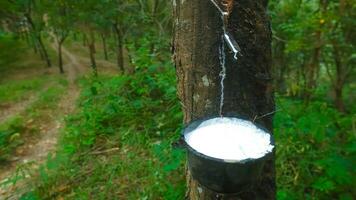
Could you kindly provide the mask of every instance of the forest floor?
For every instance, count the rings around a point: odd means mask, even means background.
[[[17,199],[19,193],[17,192],[16,196],[13,196],[14,191],[18,191],[20,187],[24,186],[24,183],[10,184],[5,183],[10,183],[17,182],[16,178],[21,172],[20,168],[26,168],[26,173],[30,173],[39,167],[46,159],[49,154],[50,153],[54,152],[59,136],[59,134],[64,125],[64,118],[75,110],[76,101],[80,93],[80,89],[76,81],[76,80],[91,70],[83,61],[86,61],[86,58],[80,57],[74,54],[64,47],[63,48],[64,62],[65,78],[68,83],[66,89],[60,97],[55,106],[55,109],[44,110],[42,114],[40,111],[40,117],[50,116],[50,120],[37,120],[29,119],[28,124],[35,123],[35,127],[39,127],[39,132],[36,136],[31,135],[27,135],[21,140],[25,141],[23,144],[16,148],[15,153],[7,163],[0,167],[0,187],[0,199]],[[47,90],[51,85],[44,84],[43,88],[38,91],[34,91],[25,99],[19,102],[6,106],[6,108],[1,108],[0,121],[2,123],[18,115],[24,115],[28,108],[41,98],[41,91]],[[56,66],[48,69],[44,69],[44,74],[58,74]],[[108,66],[106,70],[109,71],[113,71],[114,64],[103,61],[98,61]],[[55,50],[56,49],[56,45],[53,43],[49,45]],[[29,174],[21,174],[21,176],[29,176]],[[39,75],[34,72],[33,76]],[[56,84],[52,82],[51,84]]]

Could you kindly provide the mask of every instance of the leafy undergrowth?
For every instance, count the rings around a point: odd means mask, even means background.
[[[2,32],[0,32],[0,74],[3,76],[0,76],[0,81],[4,78],[3,75],[7,72],[11,70],[12,70],[14,61],[22,59],[24,54],[23,53],[26,49],[23,41],[22,41],[14,35]],[[8,66],[11,65],[11,67]]]
[[[278,105],[281,111],[276,114],[275,119],[275,135],[277,143],[277,159],[276,166],[277,170],[278,194],[278,199],[294,200],[301,199],[333,199],[350,200],[356,198],[356,179],[355,175],[356,157],[355,118],[351,115],[341,114],[324,102],[320,102],[314,101],[306,108],[301,101],[279,98]]]
[[[25,143],[25,138],[31,137],[35,137],[38,133],[42,127],[40,127],[54,120],[55,117],[54,112],[56,111],[58,102],[65,91],[68,85],[67,81],[63,77],[55,76],[51,76],[47,82],[51,85],[46,89],[41,91],[37,94],[37,98],[32,104],[27,107],[23,113],[18,113],[4,122],[0,123],[0,162],[4,162],[13,156],[15,150],[19,146]],[[16,92],[13,94],[17,94]]]
[[[182,117],[176,96],[174,75],[172,71],[164,71],[162,75],[155,73],[157,69],[153,67],[144,72],[137,72],[134,77],[125,76],[115,77],[104,77],[83,80],[82,83],[84,88],[80,100],[81,111],[67,119],[67,126],[64,131],[64,136],[61,141],[61,148],[55,157],[49,159],[46,166],[41,167],[39,179],[35,190],[27,194],[27,197],[52,198],[63,196],[69,199],[182,199],[184,192],[184,175],[183,171],[184,153],[177,149],[173,149],[171,145],[179,136],[180,126]]]
[[[6,104],[15,103],[25,100],[29,97],[28,96],[44,87],[44,86],[49,80],[48,76],[40,76],[35,78],[22,80],[17,80],[5,81],[7,82],[1,84],[0,87],[0,107],[1,105],[5,106]]]

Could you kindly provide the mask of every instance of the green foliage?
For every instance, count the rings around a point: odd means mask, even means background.
[[[355,119],[351,116],[342,114],[329,107],[326,103],[320,102],[313,102],[309,107],[304,107],[302,102],[288,99],[280,98],[278,105],[282,110],[275,116],[275,135],[277,143],[277,160],[276,165],[277,169],[278,195],[279,199],[327,199],[331,197],[333,199],[343,199],[349,196],[355,196],[354,190],[356,181],[355,176],[356,154],[355,131],[354,127]]]
[[[286,0],[284,1],[270,1],[269,5],[272,21],[272,28],[274,36],[273,45],[274,74],[276,79],[277,92],[291,96],[297,96],[305,98],[308,102],[311,96],[316,97],[320,97],[317,91],[324,90],[323,94],[332,92],[331,97],[339,111],[344,112],[347,108],[345,110],[344,102],[348,97],[355,98],[342,91],[349,86],[356,71],[351,69],[355,65],[355,61],[353,54],[355,47],[356,41],[350,32],[355,32],[355,13],[356,5],[352,0],[336,1],[324,1],[312,0],[308,1],[292,0]]]
[[[3,73],[7,66],[8,67],[7,65],[11,63],[15,60],[21,59],[21,54],[20,52],[26,50],[23,46],[23,42],[11,34],[7,34],[0,32],[0,74],[4,74]]]
[[[10,158],[10,157],[17,146],[21,145],[23,142],[21,139],[21,134],[20,134],[25,128],[23,125],[23,119],[20,117],[14,117],[14,118],[5,123],[0,126],[0,163],[5,161]]]
[[[0,107],[2,103],[3,104],[10,103],[15,103],[19,101],[24,100],[29,97],[27,96],[43,87],[46,82],[48,82],[48,78],[44,76],[43,76],[38,77],[33,79],[17,80],[6,81],[6,83],[2,83],[0,86]]]

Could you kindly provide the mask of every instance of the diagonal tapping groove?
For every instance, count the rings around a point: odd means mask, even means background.
[[[233,6],[233,4],[234,0],[222,0],[222,4],[224,7],[225,12],[229,13],[228,14],[228,15],[232,12]]]
[[[220,7],[218,3],[214,0],[210,0],[213,4],[218,10],[222,16],[228,16],[229,14],[229,12],[225,9]],[[227,0],[222,0],[225,1]]]

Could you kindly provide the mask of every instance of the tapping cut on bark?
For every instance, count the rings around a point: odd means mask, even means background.
[[[230,14],[232,12],[234,0],[222,0],[222,5],[224,6],[224,10]]]

